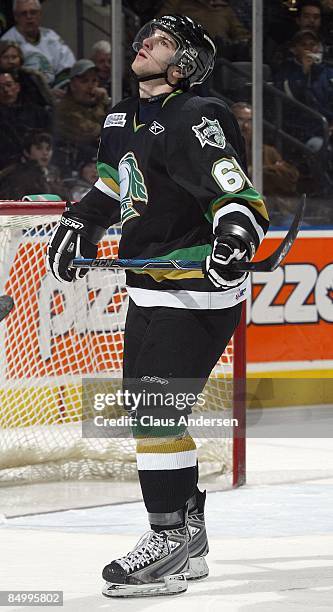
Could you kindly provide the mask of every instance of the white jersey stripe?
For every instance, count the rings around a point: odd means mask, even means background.
[[[148,307],[161,306],[176,308],[205,309],[215,309],[228,308],[236,305],[250,296],[251,290],[251,284],[250,277],[247,277],[242,284],[234,288],[229,288],[228,291],[206,292],[178,290],[170,291],[165,290],[161,291],[128,286],[127,289],[129,295],[138,306],[144,306]]]
[[[238,203],[231,203],[221,207],[216,213],[214,217],[213,224],[213,232],[215,232],[216,227],[220,219],[224,216],[228,214],[236,211],[241,213],[247,216],[251,222],[258,235],[260,243],[264,237],[264,232],[260,225],[257,222],[253,214],[247,207],[242,205]]]
[[[120,201],[120,195],[115,192],[99,178],[95,184],[94,185],[94,186],[105,194],[111,197],[112,197],[118,201]]]

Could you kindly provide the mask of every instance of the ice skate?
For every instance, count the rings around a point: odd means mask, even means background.
[[[132,551],[123,557],[115,560],[105,567],[103,571],[103,578],[107,581],[102,593],[109,597],[132,597],[172,595],[187,591],[187,584],[185,573],[188,568],[188,532],[186,527],[182,527],[159,532],[149,531],[144,534]]]
[[[208,576],[209,570],[205,557],[209,551],[209,547],[205,525],[204,508],[206,496],[206,492],[197,491],[196,495],[189,503],[188,526],[190,540],[188,545],[189,553],[189,568],[186,574],[186,579],[191,580],[202,579]],[[191,510],[191,502],[196,504]]]

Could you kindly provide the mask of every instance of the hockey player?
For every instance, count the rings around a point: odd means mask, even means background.
[[[105,120],[98,155],[99,179],[79,204],[68,207],[50,241],[48,249],[48,267],[58,280],[68,282],[83,277],[87,270],[73,270],[70,266],[73,257],[96,257],[98,243],[107,228],[121,217],[122,227],[119,256],[123,258],[144,258],[185,259],[205,261],[205,272],[156,270],[126,272],[129,304],[125,330],[124,359],[124,380],[135,379],[141,388],[151,385],[160,391],[175,379],[193,379],[201,390],[237,326],[241,311],[241,303],[249,295],[250,283],[247,273],[227,271],[226,263],[252,258],[268,227],[267,213],[263,202],[245,174],[243,146],[237,122],[224,103],[217,98],[201,98],[192,93],[191,86],[203,83],[214,67],[215,45],[202,26],[183,16],[165,16],[147,23],[138,33],[133,44],[136,55],[132,68],[139,81],[140,98],[126,99],[115,106]],[[128,554],[108,564],[102,572],[107,584],[103,592],[108,596],[166,595],[187,590],[187,579],[206,577],[209,573],[205,557],[208,547],[204,518],[205,494],[197,488],[198,474],[195,443],[185,428],[166,432],[164,436],[141,436],[137,441],[137,465],[142,492],[151,528]]]

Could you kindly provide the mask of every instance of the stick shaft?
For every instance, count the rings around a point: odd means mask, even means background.
[[[72,263],[72,267],[77,268],[105,268],[128,269],[170,269],[193,270],[201,270],[203,264],[199,261],[181,260],[171,260],[143,259],[74,259]]]
[[[187,260],[171,260],[149,259],[81,259],[75,258],[72,263],[72,267],[77,268],[96,268],[135,269],[139,270],[154,269],[159,270],[163,269],[196,270],[203,270],[203,262]],[[282,262],[288,253],[296,238],[303,219],[306,203],[306,197],[304,194],[298,206],[292,223],[287,234],[276,250],[267,259],[260,261],[239,261],[241,262],[233,261],[225,268],[230,270],[245,271],[274,271]]]

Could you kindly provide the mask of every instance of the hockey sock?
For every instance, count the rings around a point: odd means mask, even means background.
[[[179,527],[184,524],[184,509],[188,499],[194,495],[196,486],[196,461],[197,457],[195,441],[188,434],[180,438],[141,439],[137,441],[137,462],[139,476],[144,502],[148,512],[151,526],[157,531]]]

